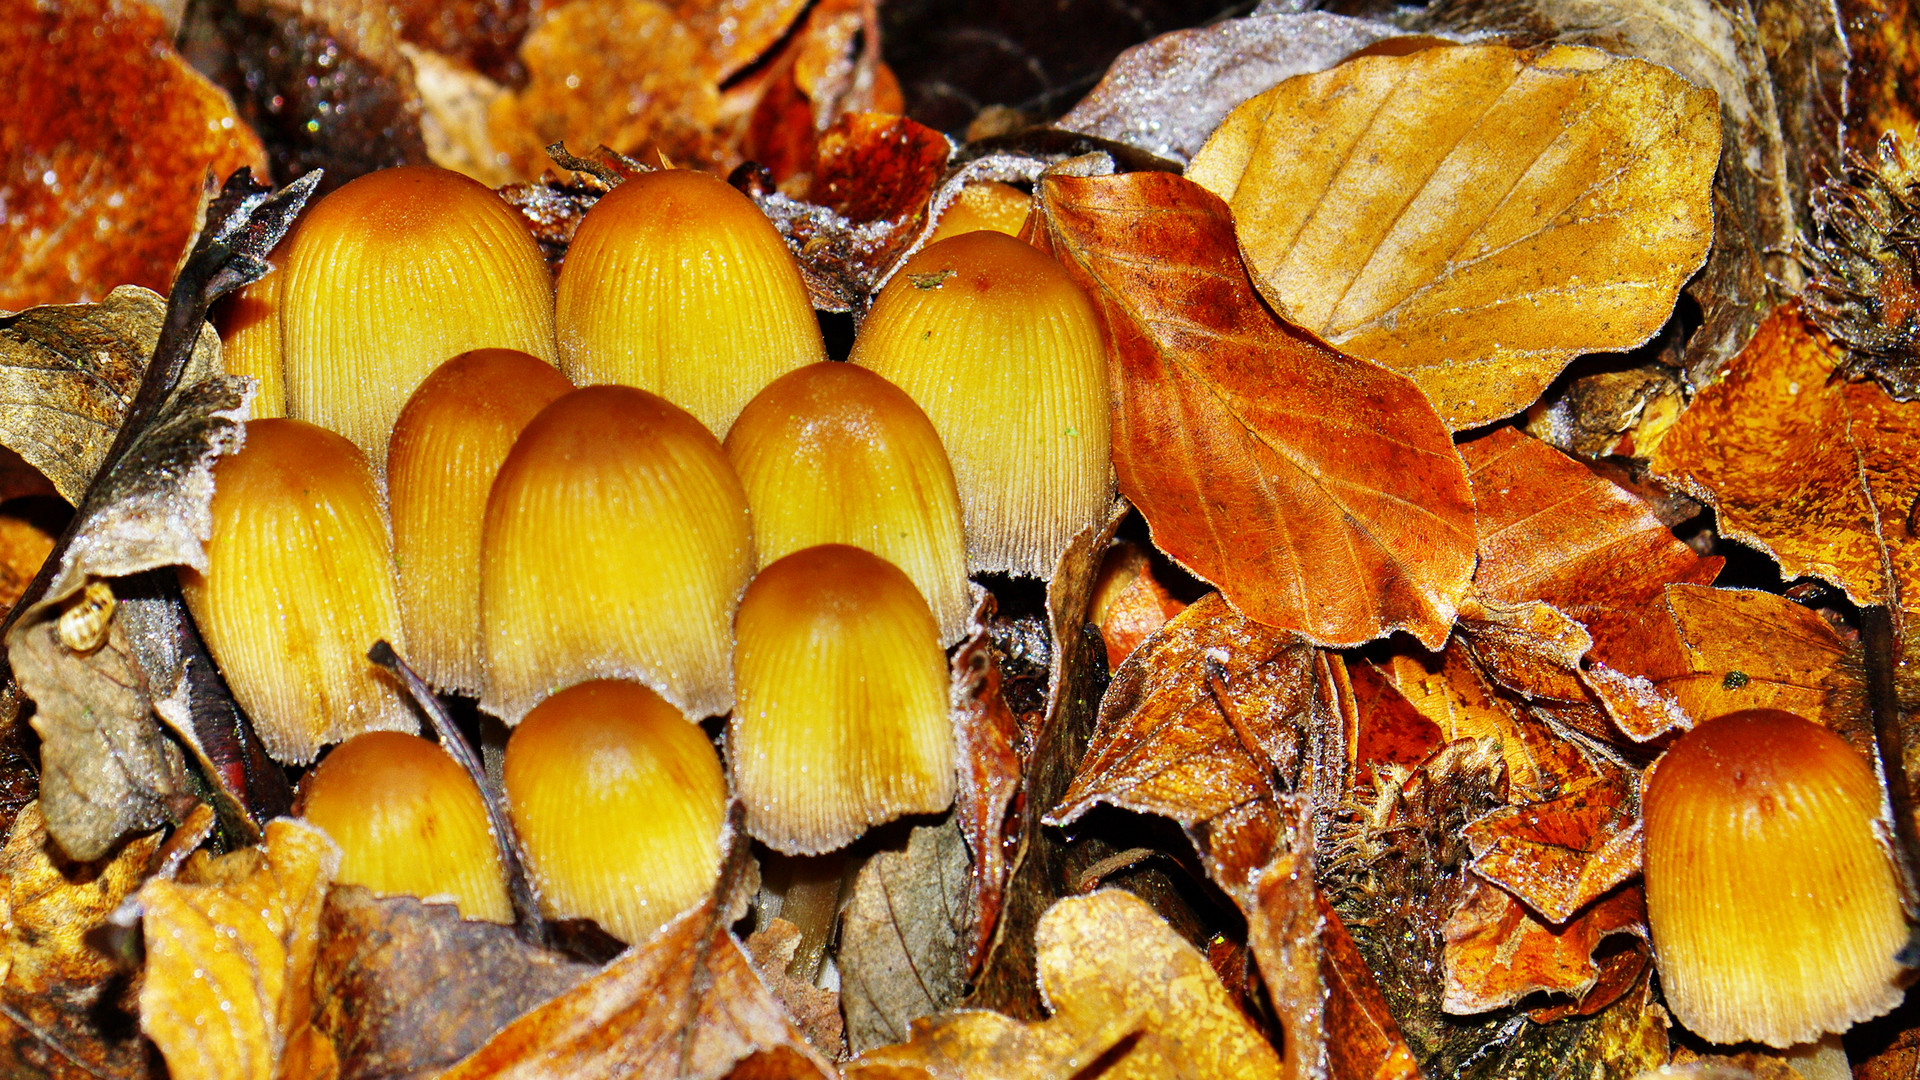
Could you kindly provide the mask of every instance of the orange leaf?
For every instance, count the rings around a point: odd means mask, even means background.
[[[1577,779],[1560,796],[1544,802],[1500,808],[1468,824],[1461,832],[1475,855],[1471,866],[1480,876],[1508,891],[1552,924],[1562,925],[1595,899],[1640,872],[1642,850],[1639,821],[1628,791],[1629,777],[1615,768],[1605,774]]]
[[[131,0],[88,0],[47,5],[29,0],[0,0],[0,67],[8,73],[0,97],[0,188],[6,206],[0,217],[0,310],[98,299],[116,285],[134,283],[163,293],[198,222],[202,179],[207,170],[222,178],[243,165],[263,175],[267,165],[260,142],[236,114],[231,101],[173,52],[167,27],[157,8]]]
[[[1321,73],[1293,78],[1236,108],[1193,159],[1187,175],[1231,202],[1256,282],[1281,314],[1342,348],[1414,377],[1455,430],[1479,426],[1526,408],[1574,356],[1623,350],[1642,343],[1666,323],[1682,285],[1705,260],[1714,229],[1710,185],[1720,153],[1720,115],[1715,95],[1654,64],[1567,45],[1532,53],[1488,45],[1428,49],[1401,56],[1365,56]]]
[[[1355,645],[1403,628],[1434,648],[1443,640],[1472,573],[1474,530],[1466,473],[1439,418],[1410,380],[1338,353],[1274,317],[1260,300],[1239,259],[1231,213],[1219,199],[1189,181],[1159,172],[1089,178],[1047,177],[1040,185],[1046,242],[1104,313],[1112,349],[1113,455],[1121,490],[1145,514],[1159,548],[1219,588],[1250,618],[1332,645]]]
[[[1542,991],[1581,996],[1599,981],[1602,967],[1593,958],[1594,949],[1607,937],[1622,933],[1646,937],[1644,900],[1637,884],[1604,898],[1560,930],[1551,929],[1506,892],[1469,872],[1467,894],[1444,928],[1444,1009],[1453,1014],[1473,1014],[1507,1006],[1532,993]]]

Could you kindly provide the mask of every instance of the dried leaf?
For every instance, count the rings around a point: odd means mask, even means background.
[[[743,945],[769,991],[817,1050],[835,1060],[845,1056],[847,1044],[846,1025],[841,1006],[841,995],[836,991],[821,988],[787,974],[802,943],[802,932],[793,924],[776,916],[748,937]]]
[[[804,0],[675,0],[675,10],[691,31],[703,41],[720,80],[726,80],[767,52],[792,26],[808,5]]]
[[[507,88],[449,56],[402,42],[398,47],[412,68],[414,88],[420,99],[420,132],[427,156],[434,164],[463,173],[493,188],[518,181],[519,173],[495,151],[490,118],[495,104],[508,92]]]
[[[1507,891],[1552,925],[1563,925],[1588,904],[1640,872],[1642,850],[1640,828],[1631,779],[1616,768],[1571,782],[1564,793],[1550,800],[1497,809],[1468,824],[1462,833],[1473,852],[1472,869],[1482,878]]]
[[[1293,76],[1325,70],[1363,47],[1406,32],[1392,24],[1317,11],[1265,13],[1167,33],[1127,50],[1114,61],[1099,84],[1055,125],[1064,129],[1123,142],[1183,164],[1194,156],[1208,137],[1237,105]]]
[[[905,851],[880,851],[860,870],[844,912],[837,958],[841,974],[841,1001],[845,1011],[849,1046],[854,1054],[907,1038],[912,1021],[952,1006],[962,989],[960,936],[966,921],[966,850],[956,823],[913,828]]]
[[[1505,764],[1514,797],[1519,801],[1552,797],[1574,780],[1593,774],[1593,767],[1579,749],[1485,681],[1458,638],[1438,657],[1392,656],[1382,672],[1406,700],[1439,728],[1442,738],[1450,744],[1463,739],[1488,742]]]
[[[1322,900],[1322,976],[1328,991],[1326,1017],[1330,1072],[1336,1080],[1417,1080],[1421,1072],[1373,976],[1340,916]]]
[[[957,762],[959,766],[955,816],[970,856],[963,915],[963,982],[978,973],[999,920],[1011,869],[1009,858],[1018,841],[1019,822],[1010,809],[1021,782],[1021,762],[1014,746],[1019,728],[1001,690],[1001,672],[992,650],[988,622],[993,614],[993,602],[984,589],[969,622],[968,637],[955,649],[951,661],[950,699],[955,720]]]
[[[322,831],[286,818],[267,825],[264,849],[250,848],[211,860],[202,853],[187,863],[176,880],[152,879],[138,894],[146,947],[146,979],[140,993],[141,1028],[159,1047],[175,1080],[227,1078],[302,1080],[334,1075],[332,1046],[312,1025],[312,984],[321,908],[341,854]]]
[[[1542,991],[1580,996],[1596,984],[1602,973],[1592,954],[1605,938],[1622,933],[1646,938],[1644,901],[1637,884],[1610,895],[1557,931],[1542,922],[1511,896],[1473,873],[1468,875],[1468,892],[1446,927],[1444,1009],[1455,1014],[1475,1014],[1512,1004],[1531,993]]]
[[[466,1058],[440,1075],[441,1080],[567,1076],[579,1080],[634,1076],[673,1076],[681,1080],[714,1080],[729,1076],[776,1080],[827,1080],[833,1069],[807,1043],[763,985],[711,897],[620,956],[579,986],[514,1021]]]
[[[1108,669],[1115,670],[1144,640],[1189,605],[1171,594],[1158,578],[1146,549],[1131,542],[1116,543],[1104,558],[1093,601],[1089,619],[1099,627],[1107,653]]]
[[[1088,896],[1061,900],[1041,919],[1036,935],[1041,982],[1053,1016],[1042,1023],[1024,1023],[990,1012],[959,1012],[917,1022],[910,1043],[871,1050],[847,1066],[847,1080],[981,1080],[1052,1077],[1281,1077],[1280,1058],[1234,1004],[1204,959],[1138,898],[1117,890],[1104,890]]]
[[[112,1022],[127,1007],[115,962],[90,944],[87,935],[101,925],[150,872],[162,841],[158,833],[131,840],[104,864],[74,866],[55,859],[37,803],[21,808],[0,854],[0,996],[10,1008],[0,1023],[0,1074],[27,1076],[74,1077],[108,1075],[134,1077],[147,1075],[146,1047],[130,1030],[116,1030]]]
[[[1228,836],[1225,829],[1209,828],[1204,849],[1209,876],[1229,895],[1246,918],[1248,944],[1259,965],[1262,980],[1282,1028],[1283,1074],[1289,1080],[1325,1080],[1330,1074],[1328,994],[1323,975],[1326,960],[1322,945],[1323,921],[1314,884],[1313,804],[1306,796],[1279,797],[1272,811],[1277,828],[1271,832],[1257,826],[1258,836]]]
[[[1650,621],[1641,667],[1654,686],[1674,699],[1696,722],[1744,709],[1765,708],[1789,711],[1831,726],[1865,714],[1865,689],[1858,655],[1821,616],[1802,606],[1773,593],[1670,584],[1656,610],[1669,617]]]
[[[1851,54],[1847,80],[1845,128],[1850,150],[1869,153],[1882,132],[1897,132],[1910,143],[1920,138],[1920,45],[1909,32],[1916,14],[1912,0],[1846,0],[1838,5]]]
[[[77,507],[104,460],[159,337],[167,300],[144,287],[120,286],[99,303],[37,307],[0,319],[0,441],[51,481],[60,497]],[[192,382],[221,372],[219,338],[209,327],[197,338],[188,377]],[[177,246],[170,257],[169,269],[180,253]]]
[[[477,1048],[513,1019],[577,985],[591,973],[591,967],[523,942],[511,927],[461,917],[452,904],[424,903],[407,896],[378,897],[358,886],[337,886],[329,892],[319,921],[319,944],[314,973],[314,1024],[333,1041],[344,1076],[405,1077],[450,1065]]]
[[[1393,765],[1410,770],[1447,742],[1437,724],[1425,716],[1371,663],[1349,663],[1348,675],[1356,705],[1357,723],[1346,744],[1357,785],[1372,786],[1378,765]]]
[[[1236,607],[1254,619],[1330,644],[1354,645],[1402,628],[1434,647],[1443,639],[1472,571],[1473,510],[1462,466],[1436,414],[1410,381],[1333,351],[1275,318],[1258,299],[1240,262],[1228,207],[1196,185],[1165,173],[1133,173],[1095,178],[1048,177],[1039,187],[1048,243],[1103,313],[1111,337],[1115,464],[1121,490],[1146,515],[1157,546],[1198,575],[1217,584]]]
[[[1292,79],[1237,108],[1194,159],[1187,174],[1231,203],[1254,280],[1279,312],[1327,341],[1414,377],[1454,430],[1482,425],[1526,408],[1575,355],[1628,349],[1650,338],[1666,321],[1681,287],[1707,256],[1713,222],[1709,188],[1720,147],[1715,98],[1654,65],[1567,46],[1532,55],[1500,46],[1465,46],[1359,58],[1326,73]]]
[[[1329,711],[1318,681],[1317,649],[1296,635],[1262,626],[1240,616],[1215,592],[1185,610],[1154,635],[1121,667],[1103,700],[1093,739],[1062,802],[1047,814],[1050,824],[1068,824],[1100,803],[1171,818],[1191,828],[1254,799],[1273,796],[1277,772],[1290,788],[1317,722],[1324,725]]]
[[[190,68],[169,46],[171,34],[155,8],[126,0],[83,0],[55,5],[9,0],[0,9],[0,64],[9,74],[0,102],[0,190],[6,191],[6,211],[0,218],[0,310],[92,299],[125,282],[165,290],[181,252],[197,226],[202,177],[209,171],[222,176],[244,165],[264,170],[266,161],[259,141],[237,116],[227,96]]]
[[[1907,514],[1920,484],[1908,464],[1920,453],[1920,403],[1896,404],[1874,383],[1835,383],[1828,378],[1844,355],[1804,318],[1797,303],[1779,307],[1714,383],[1704,389],[1650,458],[1654,471],[1714,505],[1722,533],[1774,556],[1787,579],[1810,574],[1839,585],[1857,604],[1886,603],[1917,585]]]

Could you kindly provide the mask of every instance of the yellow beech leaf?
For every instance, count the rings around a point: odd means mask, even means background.
[[[315,1080],[335,1074],[331,1044],[311,1026],[313,969],[318,945],[318,921],[327,890],[341,855],[324,833],[301,822],[281,818],[266,826],[264,848],[251,848],[213,859],[198,853],[174,880],[153,879],[139,893],[147,955],[145,981],[140,994],[141,1028],[161,1050],[173,1080]]]
[[[1044,1022],[1026,1023],[986,1011],[962,1011],[915,1022],[909,1042],[870,1050],[845,1068],[846,1080],[911,1080],[919,1077],[960,1080],[1183,1077],[1251,1080],[1282,1075],[1279,1055],[1237,1007],[1204,958],[1137,897],[1116,889],[1058,901],[1041,919],[1035,935],[1040,983],[1054,1015]]]
[[[1566,45],[1529,53],[1502,46],[1471,46],[1359,58],[1325,72],[1290,79],[1235,109],[1194,158],[1186,174],[1231,204],[1246,260],[1261,291],[1283,316],[1348,352],[1412,376],[1455,431],[1482,425],[1526,408],[1575,355],[1628,349],[1645,341],[1666,322],[1681,286],[1704,261],[1714,231],[1710,187],[1719,152],[1720,119],[1716,96],[1657,65]]]

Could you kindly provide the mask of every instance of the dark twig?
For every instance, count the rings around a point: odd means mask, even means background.
[[[1912,788],[1905,766],[1904,744],[1898,696],[1894,676],[1896,642],[1890,610],[1881,604],[1863,608],[1863,636],[1869,708],[1874,730],[1878,762],[1893,821],[1895,863],[1899,871],[1904,895],[1910,904],[1920,902],[1920,836],[1916,836]],[[1908,967],[1920,966],[1920,926],[1898,958]]]
[[[385,639],[377,641],[368,654],[369,660],[398,679],[433,727],[443,748],[468,772],[480,792],[508,881],[518,929],[526,940],[543,947],[549,943],[549,935],[518,852],[510,822],[499,792],[489,782],[484,766],[455,725],[442,702],[429,686],[412,670]]]

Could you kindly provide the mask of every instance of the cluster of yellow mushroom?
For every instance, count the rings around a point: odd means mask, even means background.
[[[480,850],[489,834],[477,789],[418,729],[397,687],[364,658],[375,639],[388,639],[437,690],[469,695],[510,726],[503,772],[511,821],[547,916],[592,918],[625,941],[642,938],[712,887],[728,793],[742,801],[749,833],[782,853],[829,852],[888,819],[945,809],[956,785],[944,649],[964,632],[970,570],[1047,574],[1072,536],[1102,512],[1110,491],[1105,347],[1093,307],[1052,260],[1004,232],[972,231],[929,245],[881,292],[847,362],[828,360],[800,272],[779,233],[750,199],[709,175],[677,170],[647,173],[619,185],[583,218],[555,283],[525,225],[491,190],[450,172],[409,166],[356,179],[313,207],[277,258],[282,269],[250,290],[253,321],[228,333],[229,366],[262,382],[244,449],[218,463],[207,572],[184,574],[189,604],[239,701],[278,760],[305,764],[344,739],[306,778],[301,805],[346,848],[342,879],[385,891],[454,896],[469,917],[508,918],[497,862],[408,857],[409,849]],[[725,715],[725,764],[698,719]]]

